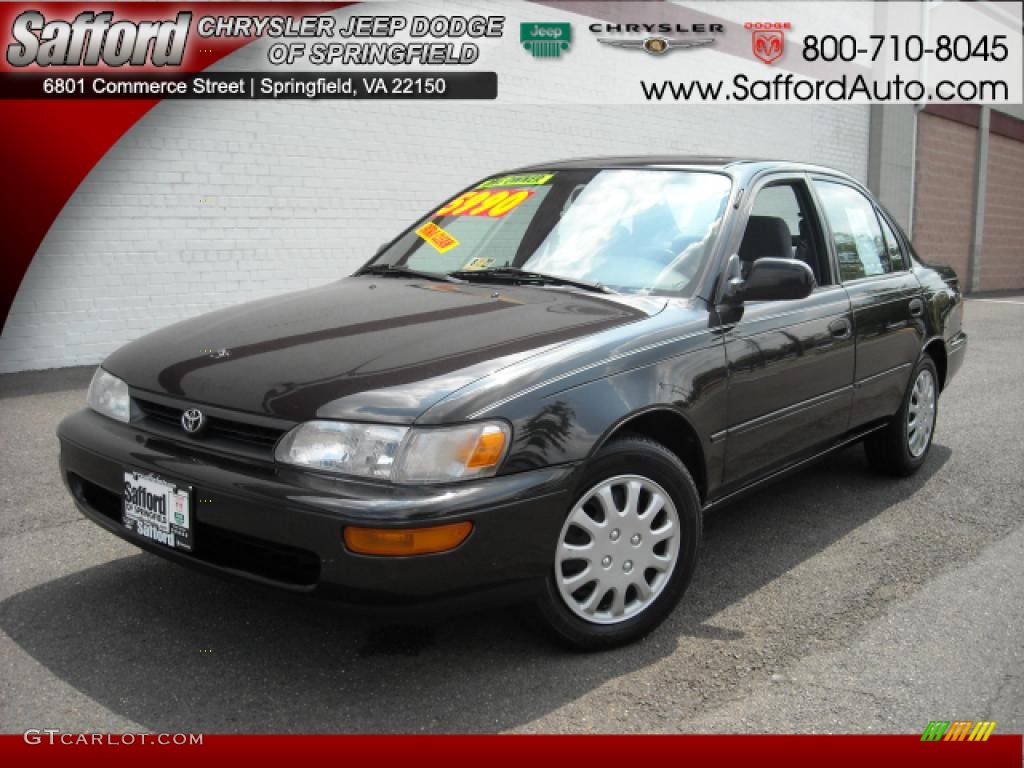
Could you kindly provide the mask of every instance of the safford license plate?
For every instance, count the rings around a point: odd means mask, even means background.
[[[124,482],[123,522],[126,528],[143,537],[173,548],[191,551],[193,543],[192,525],[190,504],[191,498],[191,488],[181,486],[153,475],[125,470]]]

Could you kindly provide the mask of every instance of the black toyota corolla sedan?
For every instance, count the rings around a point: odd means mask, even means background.
[[[452,599],[533,600],[557,637],[576,647],[594,650],[634,640],[658,625],[678,602],[696,569],[703,513],[850,442],[863,441],[871,466],[889,474],[910,475],[927,459],[941,393],[962,363],[966,345],[959,283],[952,270],[923,263],[900,228],[861,185],[841,172],[794,163],[682,157],[582,159],[513,170],[478,181],[412,225],[352,276],[325,286],[221,310],[156,332],[115,351],[95,373],[85,409],[60,424],[61,473],[79,509],[96,523],[151,552],[205,570],[353,602],[434,606]]]

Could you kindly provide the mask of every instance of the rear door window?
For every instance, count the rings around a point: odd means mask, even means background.
[[[892,271],[889,255],[873,204],[861,193],[852,187],[841,183],[817,180],[815,186],[831,229],[836,251],[841,280],[846,281],[881,275]]]

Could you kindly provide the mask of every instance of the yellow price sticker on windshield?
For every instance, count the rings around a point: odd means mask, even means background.
[[[484,189],[498,187],[531,186],[540,185],[545,184],[554,177],[555,173],[535,173],[533,174],[520,174],[508,175],[487,180],[478,185],[477,189]]]
[[[416,234],[426,241],[436,250],[440,253],[444,253],[458,246],[461,243],[449,233],[439,226],[429,221],[416,230]]]
[[[460,195],[435,212],[434,216],[475,216],[495,218],[503,217],[534,194],[532,190],[487,190],[477,189]]]

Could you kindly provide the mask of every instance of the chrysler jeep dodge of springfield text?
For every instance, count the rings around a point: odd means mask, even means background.
[[[572,160],[511,171],[485,179],[451,199],[385,246],[354,275],[329,285],[222,310],[155,332],[116,351],[96,370],[85,409],[60,424],[61,473],[80,510],[98,524],[155,554],[203,569],[353,602],[436,605],[448,598],[531,599],[557,637],[577,648],[596,649],[634,640],[658,625],[678,602],[695,571],[705,511],[836,448],[862,439],[871,466],[894,475],[910,475],[927,459],[941,393],[964,361],[960,283],[951,269],[925,265],[895,222],[857,181],[826,168],[792,163],[685,157]]]

